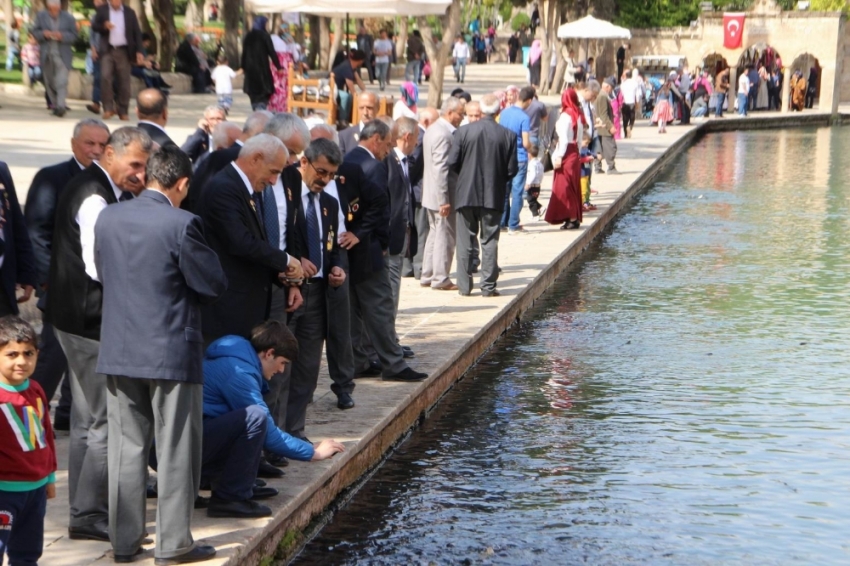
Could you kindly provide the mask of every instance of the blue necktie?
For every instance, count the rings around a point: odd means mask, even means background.
[[[121,202],[131,200],[135,197],[134,196],[131,192],[127,191],[122,191],[122,193],[118,200]]]
[[[320,234],[319,223],[316,212],[315,201],[317,194],[311,191],[308,195],[307,217],[306,221],[307,225],[307,229],[308,245],[307,244],[308,259],[316,266],[317,270],[322,270],[322,259],[321,238]]]
[[[277,248],[280,246],[280,231],[278,211],[276,200],[272,186],[267,186],[263,193],[263,219],[268,240],[270,244]]]

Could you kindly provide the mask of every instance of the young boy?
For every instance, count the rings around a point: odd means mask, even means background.
[[[544,166],[538,157],[539,153],[539,145],[532,145],[530,152],[531,159],[528,161],[528,165],[526,183],[526,199],[530,210],[535,220],[540,216],[542,206],[538,201],[541,186],[544,174]]]
[[[8,554],[10,564],[36,564],[42,555],[46,500],[55,497],[55,473],[57,465],[53,431],[50,423],[48,399],[38,383],[30,380],[36,365],[38,339],[33,329],[16,315],[0,318],[0,443],[0,563],[4,554]]]
[[[582,142],[582,147],[580,152],[581,174],[580,178],[583,207],[584,212],[595,210],[598,208],[590,202],[591,188],[590,190],[591,164],[595,159],[601,161],[601,154],[594,153],[590,147],[591,141],[589,134],[585,132]]]
[[[228,114],[233,102],[232,96],[233,92],[232,81],[236,76],[242,73],[241,69],[237,72],[228,66],[228,60],[224,55],[220,55],[217,60],[217,66],[212,70],[211,77],[214,83],[219,106],[223,107]]]

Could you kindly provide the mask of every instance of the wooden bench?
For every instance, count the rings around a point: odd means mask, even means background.
[[[379,96],[379,106],[377,116],[392,116],[393,112],[393,107],[395,102],[393,96]],[[356,103],[356,96],[355,99],[352,110],[352,117],[351,124],[358,124],[360,120],[359,115],[359,109]]]
[[[333,73],[330,74],[328,79],[310,78],[304,78],[302,74],[296,72],[290,63],[288,85],[288,110],[304,118],[311,112],[324,112],[326,123],[336,126],[337,114],[337,106],[336,102],[337,94]],[[325,85],[325,79],[330,92],[326,98],[322,95],[322,90]],[[300,89],[299,93],[293,92],[296,87]]]

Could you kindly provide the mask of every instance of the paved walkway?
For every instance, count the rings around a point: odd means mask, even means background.
[[[503,296],[484,298],[476,291],[469,297],[421,288],[414,279],[403,279],[398,327],[403,343],[410,345],[417,354],[411,365],[415,369],[428,372],[433,378],[422,384],[391,383],[373,379],[358,380],[354,397],[358,407],[349,411],[339,411],[324,368],[314,400],[308,411],[307,435],[315,441],[330,437],[345,442],[347,453],[322,463],[291,463],[283,479],[268,484],[281,490],[279,497],[263,502],[272,506],[276,517],[259,520],[211,520],[201,510],[195,513],[192,526],[196,538],[218,547],[218,558],[209,564],[238,564],[263,541],[264,536],[286,522],[292,512],[313,515],[323,507],[309,508],[315,494],[329,490],[334,496],[347,482],[335,473],[356,458],[376,459],[379,454],[364,454],[361,450],[383,434],[393,435],[385,429],[413,397],[430,392],[434,380],[442,380],[453,371],[462,373],[473,360],[459,361],[476,336],[495,320],[504,320],[502,330],[514,322],[517,296],[564,251],[590,229],[596,234],[600,217],[656,159],[693,127],[670,127],[667,135],[660,135],[644,121],[635,130],[633,139],[621,141],[617,163],[621,176],[596,175],[593,188],[600,192],[594,199],[600,210],[586,216],[581,231],[564,231],[541,222],[532,222],[526,207],[521,218],[529,234],[512,236],[502,233],[499,249],[499,262],[504,270],[497,285]],[[36,100],[0,96],[0,158],[10,163],[22,202],[30,179],[38,167],[67,158],[71,129],[76,118],[88,114],[72,102],[75,110],[63,120],[54,119],[41,110],[32,108]],[[109,544],[67,539],[67,437],[58,438],[59,455],[58,496],[48,504],[43,565],[56,566],[112,562]],[[469,67],[466,87],[476,96],[504,85],[499,81],[522,83],[522,67],[500,65],[474,66]],[[202,107],[214,100],[210,96],[173,97],[169,132],[178,143],[186,137]],[[248,109],[246,99],[237,97],[233,120],[242,119]],[[153,500],[149,505],[148,530],[155,537],[155,509]],[[153,565],[152,546],[137,563]],[[541,200],[546,203],[552,175],[547,175]],[[384,445],[392,444],[393,436]]]

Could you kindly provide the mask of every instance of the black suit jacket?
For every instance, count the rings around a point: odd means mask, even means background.
[[[287,201],[286,234],[286,253],[300,259],[303,252],[303,241],[298,225],[303,219],[303,214],[299,217],[298,212],[303,204],[300,198],[302,183],[302,178],[297,164],[293,164],[285,168],[281,173],[281,180]],[[270,186],[265,190],[272,190]]]
[[[341,267],[338,240],[339,231],[338,220],[339,205],[336,199],[321,191],[318,203],[321,220],[321,233],[322,265],[323,275],[326,280],[332,267]],[[299,233],[303,247],[302,249],[303,257],[306,257],[309,243],[307,232],[307,221],[306,214],[307,210],[304,206],[302,195],[310,191],[302,186],[302,191],[299,195],[300,203],[298,214],[297,232]]]
[[[173,206],[164,194],[147,189],[136,198],[107,208],[99,215],[95,227],[95,262],[103,287],[103,302],[101,340],[97,371],[104,374],[149,379],[161,379],[201,384],[203,351],[200,304],[212,302],[225,292],[227,280],[216,253],[205,242],[201,218]]]
[[[208,341],[231,333],[248,338],[252,328],[267,319],[270,304],[271,286],[277,279],[278,274],[285,271],[288,265],[287,254],[268,242],[261,222],[260,211],[255,208],[247,187],[233,166],[226,168],[214,177],[205,190],[200,201],[200,213],[210,246],[218,255],[229,283],[227,290],[217,303],[203,307],[203,332]]]
[[[134,10],[128,6],[124,5],[123,8],[125,23],[125,32],[127,44],[127,48],[131,64],[135,64],[136,54],[144,54],[142,43],[142,35],[137,16]],[[110,8],[108,3],[105,3],[101,6],[96,8],[95,15],[92,26],[93,31],[101,34],[100,50],[106,53],[106,46],[109,45],[109,30],[104,26],[109,20],[109,12]]]
[[[450,169],[458,173],[454,203],[455,210],[465,207],[481,207],[503,212],[507,184],[518,172],[516,137],[514,133],[498,124],[492,118],[486,117],[478,121],[461,127],[455,133],[448,161]]]
[[[175,72],[187,74],[193,77],[200,69],[200,63],[192,46],[187,40],[183,40],[178,47],[175,54]]]
[[[360,124],[356,124],[349,127],[339,133],[340,146],[344,157],[346,155],[359,146],[359,136],[361,129]]]
[[[16,284],[36,286],[38,282],[35,259],[26,225],[19,204],[11,174],[6,163],[0,161],[0,203],[5,221],[2,227],[3,232],[2,247],[0,251],[3,255],[3,264],[0,268],[0,283],[11,307],[12,313],[19,313],[16,297]]]
[[[385,164],[371,156],[367,150],[358,147],[345,156],[343,163],[338,170],[339,178],[338,187],[343,208],[347,210],[347,229],[356,235],[360,241],[348,253],[351,282],[355,284],[369,278],[373,272],[383,268],[383,250],[388,249],[389,237],[389,202],[387,184],[388,173]]]
[[[61,193],[73,177],[83,171],[73,157],[68,161],[43,168],[37,172],[30,186],[24,211],[27,226],[32,244],[38,275],[38,282],[39,286],[47,283],[49,273],[56,207]]]
[[[423,140],[426,129],[419,126],[418,142],[413,152],[409,158],[410,163],[409,168],[411,183],[413,187],[416,205],[421,205],[422,184],[424,173]]]
[[[139,122],[137,127],[147,133],[153,141],[161,147],[170,146],[176,146],[175,142],[168,136],[168,134],[161,129],[151,124]]]
[[[209,152],[209,135],[203,128],[197,128],[194,133],[189,136],[181,147],[181,148],[190,158],[194,164],[197,164],[200,158]]]
[[[181,204],[181,208],[187,210],[196,214],[200,214],[199,203],[202,199],[203,194],[213,177],[214,177],[229,164],[236,160],[242,147],[239,143],[235,143],[228,148],[220,149],[215,151],[202,161],[196,170],[190,184],[190,189],[186,199]]]
[[[398,255],[404,252],[404,242],[408,229],[411,229],[409,255],[415,255],[417,239],[413,220],[415,201],[412,191],[412,186],[404,175],[403,166],[397,154],[393,150],[384,161],[388,171],[388,193],[390,204],[389,231],[389,240],[388,249],[390,255]]]

